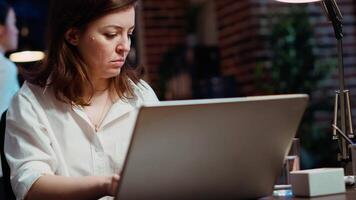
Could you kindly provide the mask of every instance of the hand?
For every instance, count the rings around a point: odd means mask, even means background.
[[[78,200],[83,199],[99,199],[106,196],[116,196],[118,191],[119,175],[116,174],[111,176],[91,176],[73,177],[69,177],[53,175],[45,175],[39,177],[31,187],[27,194],[25,199],[29,200],[36,199],[74,199]]]
[[[117,195],[119,180],[120,180],[120,176],[117,174],[115,174],[112,176],[107,177],[107,182],[105,187],[106,187],[107,194],[111,196],[115,196]]]

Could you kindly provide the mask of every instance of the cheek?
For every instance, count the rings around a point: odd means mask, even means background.
[[[114,47],[112,43],[107,42],[97,39],[93,41],[92,40],[92,44],[90,48],[92,49],[94,55],[91,56],[101,59],[99,60],[106,60],[110,59],[112,54],[114,50]]]
[[[96,39],[94,38],[89,38],[88,40],[84,41],[86,43],[81,48],[84,55],[83,55],[89,63],[87,64],[96,65],[102,61],[105,57],[105,45],[104,45]]]

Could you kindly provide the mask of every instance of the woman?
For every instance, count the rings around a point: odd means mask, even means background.
[[[4,56],[5,52],[16,50],[18,43],[18,30],[16,26],[16,18],[14,10],[5,2],[1,1],[0,4],[0,115],[7,109],[13,96],[19,89],[19,84],[17,78],[17,69],[14,63],[13,63]],[[1,169],[0,171],[0,178],[1,176]]]
[[[116,195],[119,178],[117,174],[121,171],[130,139],[135,117],[134,109],[144,102],[158,102],[157,98],[152,90],[125,61],[130,49],[130,39],[135,26],[135,6],[136,0],[54,0],[51,7],[50,14],[47,58],[39,69],[25,73],[26,82],[14,99],[8,111],[5,144],[5,151],[11,170],[11,180],[13,189],[18,199],[96,199]]]
[[[14,94],[18,91],[19,87],[17,76],[17,69],[16,65],[4,56],[5,53],[17,49],[18,41],[18,30],[16,26],[16,18],[14,10],[5,2],[1,1],[0,4],[0,116],[8,107]],[[0,159],[0,179],[3,175],[2,170],[2,164]]]

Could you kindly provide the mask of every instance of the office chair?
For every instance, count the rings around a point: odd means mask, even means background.
[[[2,194],[0,194],[1,199],[10,200],[14,200],[16,199],[11,186],[10,179],[10,169],[8,165],[7,161],[5,157],[4,148],[5,129],[6,127],[6,112],[8,111],[6,111],[2,114],[0,124],[0,151],[2,168],[3,172],[3,176],[0,181],[1,181],[0,187],[1,186],[2,187],[0,190],[1,193],[2,191]]]

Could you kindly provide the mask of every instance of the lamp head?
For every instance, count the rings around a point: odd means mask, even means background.
[[[320,0],[275,0],[277,1],[287,3],[308,3],[322,1]]]

